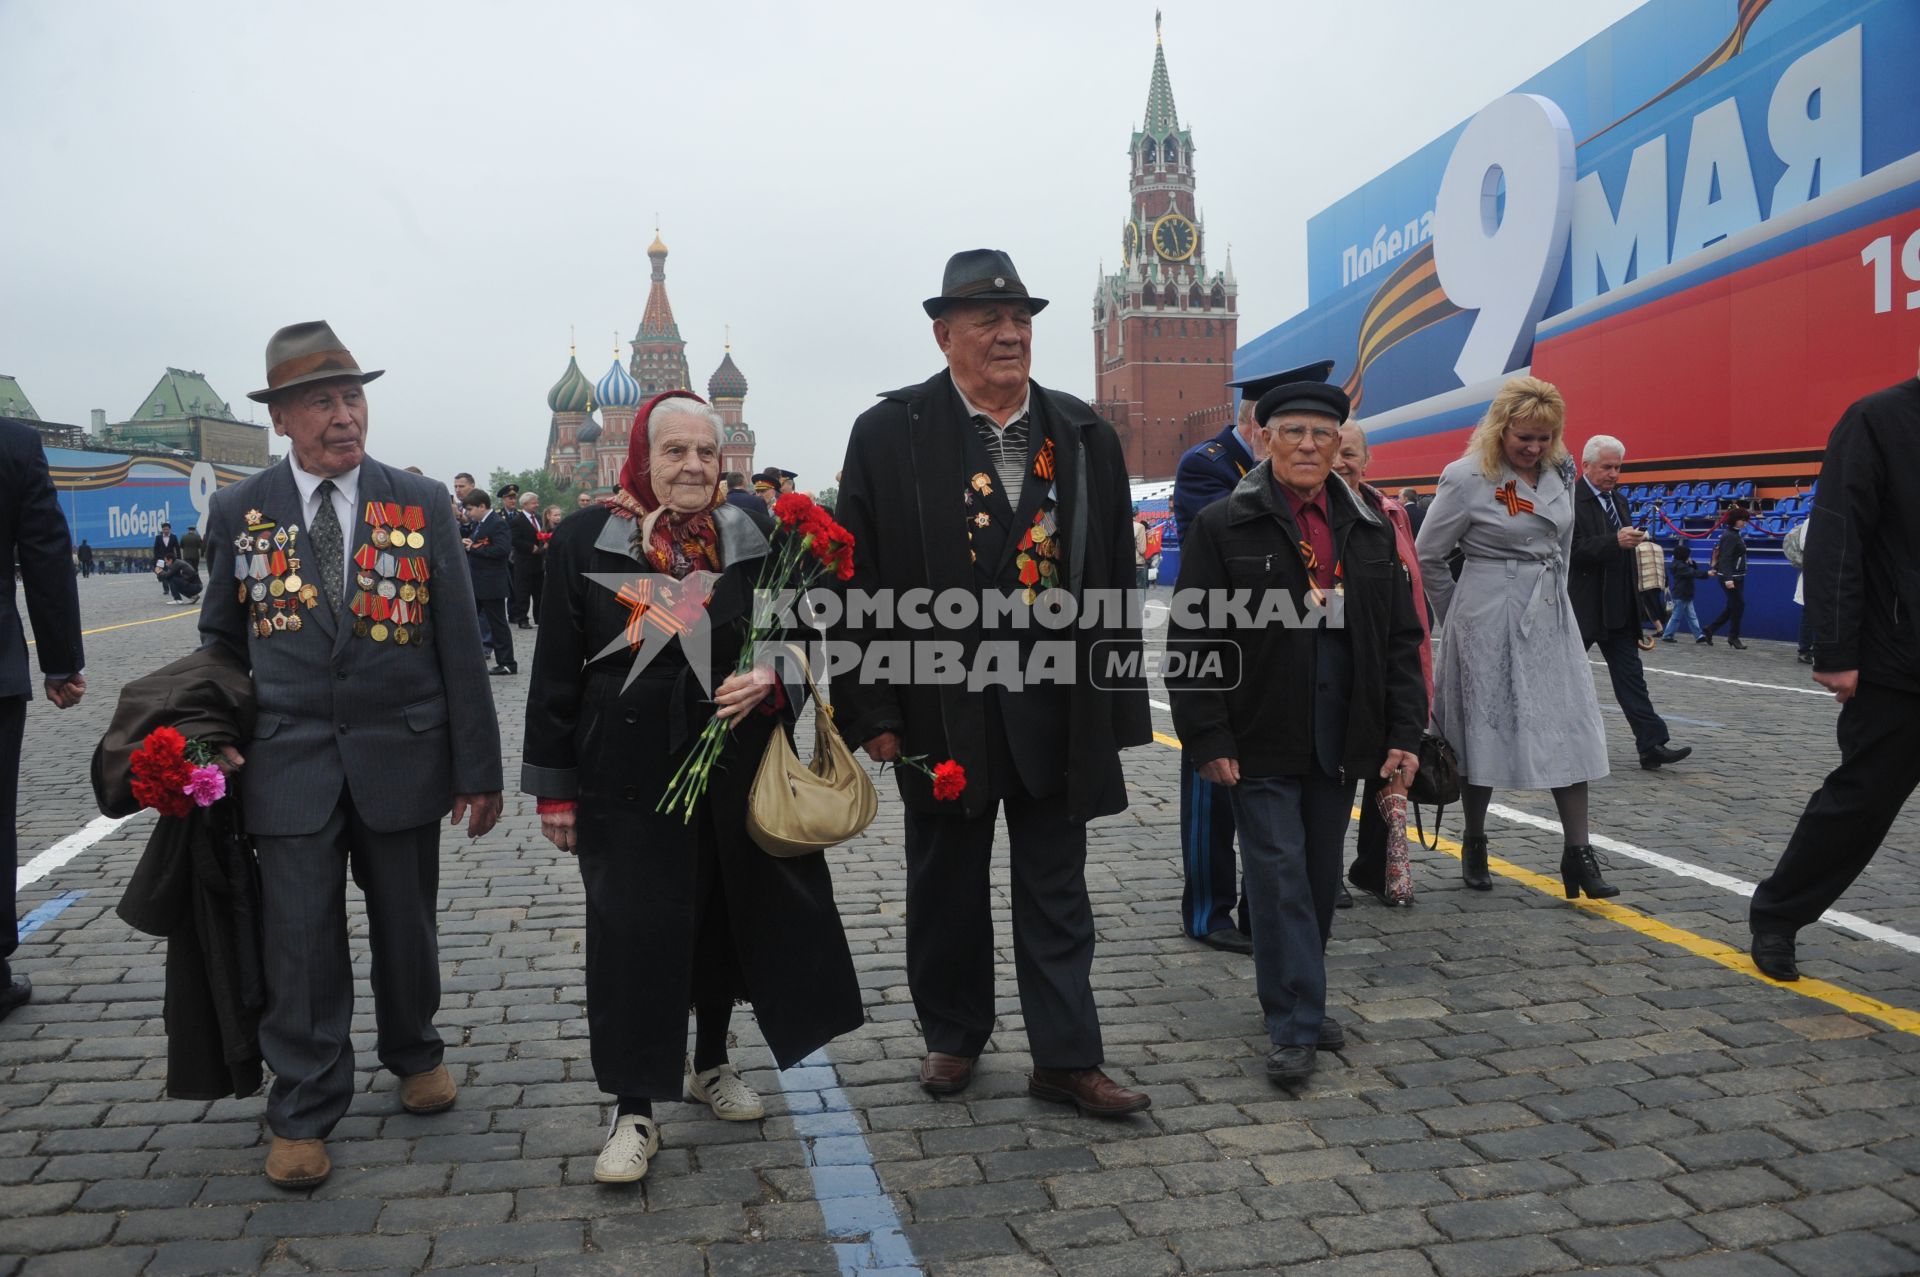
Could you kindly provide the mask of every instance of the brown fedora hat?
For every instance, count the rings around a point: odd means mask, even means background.
[[[264,403],[288,388],[315,381],[341,377],[357,377],[363,384],[383,375],[384,370],[362,371],[326,321],[308,321],[283,327],[272,336],[266,348],[267,388],[247,393],[250,399]]]
[[[1030,296],[1018,275],[1008,254],[1000,250],[976,249],[955,253],[949,260],[944,271],[941,294],[925,300],[922,306],[930,318],[938,319],[947,307],[955,302],[1013,300],[1027,303],[1032,314],[1037,314],[1049,304],[1047,299]]]

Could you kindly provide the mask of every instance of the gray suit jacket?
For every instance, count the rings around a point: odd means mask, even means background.
[[[297,836],[316,832],[335,808],[345,785],[361,818],[377,832],[391,832],[436,821],[450,811],[453,794],[495,793],[503,787],[499,731],[481,647],[471,584],[447,490],[437,482],[368,459],[359,470],[358,511],[346,531],[356,553],[371,540],[363,509],[373,499],[423,509],[430,572],[425,641],[404,645],[355,635],[347,603],[356,591],[350,574],[339,607],[302,608],[303,628],[257,636],[250,627],[250,609],[236,598],[235,542],[251,509],[285,528],[298,526],[302,577],[318,587],[321,579],[295,482],[285,461],[216,493],[207,516],[208,580],[199,621],[204,644],[223,643],[251,667],[260,709],[253,739],[239,746],[248,761],[240,780],[247,827],[256,835]]]

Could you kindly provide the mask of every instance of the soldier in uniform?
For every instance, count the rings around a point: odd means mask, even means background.
[[[1181,851],[1184,880],[1181,916],[1184,933],[1213,947],[1243,954],[1253,953],[1245,894],[1239,890],[1233,812],[1225,794],[1195,772],[1183,751],[1179,762]],[[1254,421],[1254,404],[1265,391],[1279,385],[1303,381],[1325,382],[1332,369],[1331,360],[1305,367],[1228,383],[1242,393],[1236,422],[1223,428],[1215,437],[1185,452],[1177,468],[1171,505],[1177,536],[1183,544],[1189,527],[1202,508],[1226,496],[1267,454],[1266,432]],[[1232,904],[1237,898],[1239,922],[1236,926]],[[1351,902],[1341,887],[1340,898]]]

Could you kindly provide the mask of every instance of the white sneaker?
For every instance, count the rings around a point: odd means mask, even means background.
[[[687,1066],[687,1090],[692,1099],[706,1103],[717,1118],[726,1121],[751,1121],[764,1118],[765,1110],[761,1098],[741,1077],[736,1067],[729,1062],[701,1072],[694,1072],[689,1059]]]
[[[636,1114],[617,1116],[611,1127],[605,1144],[595,1163],[594,1176],[597,1181],[605,1183],[633,1183],[643,1178],[648,1170],[650,1158],[657,1153],[660,1143],[657,1125],[651,1118]]]

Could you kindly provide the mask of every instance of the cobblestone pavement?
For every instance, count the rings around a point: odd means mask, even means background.
[[[1149,1115],[1102,1124],[1029,1099],[1009,950],[1001,950],[1001,1029],[973,1089],[959,1100],[929,1100],[913,1082],[919,1049],[904,975],[900,819],[891,793],[868,835],[830,853],[871,1021],[810,1065],[777,1075],[745,1015],[736,1056],[769,1103],[764,1123],[720,1124],[681,1104],[661,1109],[665,1147],[644,1187],[620,1191],[590,1182],[606,1114],[587,1065],[581,977],[582,897],[575,868],[540,839],[531,801],[510,796],[501,829],[477,843],[445,838],[441,890],[447,1060],[464,1088],[452,1112],[423,1119],[400,1112],[391,1078],[371,1072],[371,1005],[363,982],[355,1026],[363,1089],[331,1143],[336,1172],[318,1191],[288,1194],[265,1183],[261,1098],[205,1104],[164,1098],[161,948],[112,913],[152,819],[131,819],[24,889],[21,909],[39,924],[18,955],[37,999],[0,1025],[0,1275],[481,1271],[493,1274],[761,1274],[840,1271],[951,1274],[1254,1272],[1482,1277],[1584,1270],[1700,1277],[1797,1273],[1859,1277],[1920,1271],[1920,956],[1916,818],[1908,816],[1842,907],[1899,934],[1878,940],[1825,924],[1802,935],[1810,997],[1701,954],[1745,943],[1744,902],[1735,890],[1613,853],[1624,912],[1603,917],[1504,876],[1490,895],[1463,892],[1447,855],[1419,859],[1415,909],[1386,911],[1365,900],[1337,917],[1331,992],[1352,1043],[1295,1097],[1268,1086],[1250,962],[1181,939],[1173,752],[1163,743],[1128,755],[1134,807],[1092,829],[1089,876],[1102,941],[1095,969],[1111,1072],[1152,1092]],[[1653,694],[1693,758],[1655,774],[1640,770],[1602,675],[1600,689],[1618,772],[1594,788],[1595,828],[1623,843],[1750,883],[1766,873],[1806,796],[1835,757],[1832,702],[1815,695],[1789,647],[1755,642],[1747,653],[1682,644],[1651,653]],[[83,582],[92,690],[81,710],[30,709],[23,795],[23,863],[94,820],[86,764],[121,682],[191,648],[194,624],[141,578]],[[1506,817],[1494,822],[1494,853],[1524,871],[1554,873],[1554,833]],[[514,775],[525,679],[494,680]],[[1892,1003],[1892,1024],[1846,1011],[1848,993]],[[1546,795],[1500,795],[1513,811],[1551,817]],[[364,964],[364,919],[355,896],[356,953]]]

